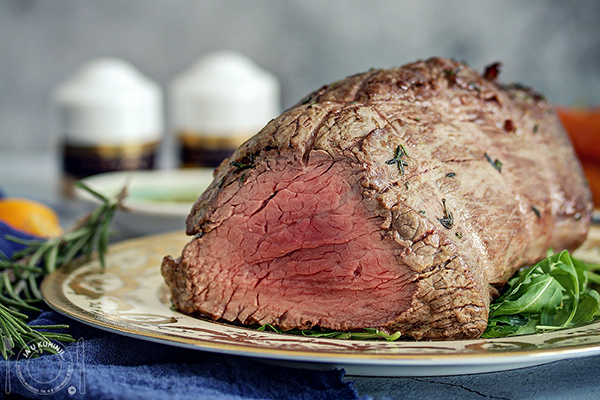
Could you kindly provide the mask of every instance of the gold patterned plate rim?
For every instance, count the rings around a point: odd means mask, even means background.
[[[106,260],[106,267],[103,271],[97,259],[79,259],[47,276],[40,288],[47,304],[59,313],[89,325],[123,335],[174,346],[219,353],[252,357],[262,361],[296,367],[317,369],[344,368],[349,375],[403,376],[448,375],[497,371],[542,364],[563,359],[600,355],[600,321],[579,327],[538,334],[505,338],[444,341],[418,341],[352,340],[315,338],[261,331],[202,319],[177,312],[171,307],[169,293],[160,273],[160,264],[164,256],[179,254],[184,245],[190,240],[182,231],[128,240],[111,245]],[[586,242],[577,252],[576,256],[589,261],[600,261],[600,228],[592,227]]]

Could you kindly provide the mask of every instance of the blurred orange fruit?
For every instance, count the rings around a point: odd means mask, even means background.
[[[580,159],[590,187],[593,196],[595,207],[600,207],[600,108],[587,109],[583,108],[577,108],[557,107],[558,115],[565,129],[570,137],[574,147]]]
[[[558,115],[565,129],[569,135],[577,152],[582,158],[586,158],[600,162],[600,108],[591,109],[579,108],[575,108],[557,107]]]
[[[0,200],[0,220],[10,225],[16,229],[36,236],[45,237],[55,237],[60,236],[63,232],[58,215],[49,207],[39,202],[27,199],[15,198],[4,198]]]

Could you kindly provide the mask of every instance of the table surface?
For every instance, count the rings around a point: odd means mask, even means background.
[[[589,357],[565,360],[539,366],[501,372],[437,377],[409,377],[403,378],[346,376],[344,380],[352,382],[360,395],[370,396],[375,399],[479,399],[483,398],[500,399],[600,399],[600,356]],[[21,154],[10,153],[0,150],[0,187],[6,196],[15,197],[24,197],[44,202],[55,209],[66,226],[86,211],[86,206],[74,200],[65,198],[60,193],[60,183],[61,177],[60,164],[56,155],[46,153],[38,154],[33,153]]]

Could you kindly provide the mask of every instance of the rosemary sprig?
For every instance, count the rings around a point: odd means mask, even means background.
[[[75,341],[70,335],[66,334],[44,331],[49,329],[66,329],[69,325],[27,325],[24,321],[28,318],[27,315],[17,312],[0,303],[0,354],[6,359],[15,354],[14,349],[18,351],[23,348],[27,348],[31,353],[29,357],[38,355],[44,350],[52,353],[56,351],[53,347],[49,345],[51,340],[56,340],[66,342],[73,342]],[[36,330],[41,328],[43,331]]]
[[[35,348],[39,352],[44,350],[52,352],[52,347],[47,345],[50,340],[56,340],[70,342],[75,340],[69,335],[44,331],[50,329],[66,329],[67,325],[28,326],[24,321],[29,317],[21,312],[41,312],[35,305],[43,300],[38,286],[44,276],[69,263],[77,256],[89,257],[96,249],[102,267],[104,267],[110,232],[110,224],[117,209],[122,208],[122,201],[126,194],[125,189],[114,198],[109,198],[94,190],[81,182],[77,182],[76,185],[92,194],[103,202],[98,208],[74,225],[69,231],[57,238],[27,240],[7,235],[6,238],[24,246],[21,250],[8,257],[0,252],[0,353],[6,359],[21,349],[27,347],[36,355]]]

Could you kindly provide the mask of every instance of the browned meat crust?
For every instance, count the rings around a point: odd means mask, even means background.
[[[550,105],[531,90],[518,86],[502,87],[493,81],[494,73],[483,77],[461,63],[435,58],[388,70],[372,70],[323,87],[267,125],[216,170],[214,182],[197,201],[187,221],[187,234],[196,235],[177,261],[167,256],[161,268],[176,307],[183,311],[239,323],[273,324],[283,329],[320,327],[349,330],[375,326],[418,338],[469,338],[479,336],[486,326],[492,286],[504,283],[517,269],[543,258],[547,250],[573,249],[584,240],[590,223],[591,199],[577,158]]]

